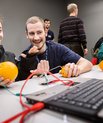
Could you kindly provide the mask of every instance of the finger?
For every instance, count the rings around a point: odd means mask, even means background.
[[[32,72],[33,74],[32,78],[39,77],[36,75],[40,73],[37,73],[37,69],[35,70],[30,70],[31,74]]]
[[[69,77],[74,76],[74,73],[73,73],[75,65],[76,64],[72,63],[70,64],[69,73]]]
[[[5,78],[0,76],[0,86],[4,85],[8,85],[12,83],[14,80],[11,81],[10,79],[3,79]]]
[[[37,71],[37,69],[33,70],[30,70],[30,73],[36,73]]]
[[[39,52],[38,47],[34,46],[29,50],[28,54],[29,53],[30,54],[34,54]]]
[[[45,70],[45,62],[46,61],[42,60],[40,62],[40,68],[41,70]]]
[[[26,58],[26,55],[22,53],[20,56],[23,56],[21,57]]]
[[[34,71],[35,70],[30,70],[30,73],[33,73]]]
[[[70,63],[69,63],[64,66],[64,70],[63,74],[65,75],[62,76],[69,77],[70,77],[69,74]]]
[[[37,69],[40,70],[41,68],[41,62],[39,62],[37,66]]]
[[[49,71],[49,62],[45,60],[43,60],[44,71],[47,72]]]
[[[71,63],[69,63],[65,65],[65,71],[69,72],[70,64]]]
[[[77,69],[76,76],[80,75],[80,68],[78,66]]]
[[[0,76],[0,81],[1,83],[4,79],[5,78]]]
[[[44,71],[42,63],[40,63],[42,62],[38,63],[37,70],[37,74],[41,74],[45,72]]]
[[[48,72],[49,70],[49,65],[48,61],[44,60],[42,60],[41,60],[39,65],[38,63],[38,69],[45,71],[43,72]]]
[[[45,74],[46,70],[45,72],[46,68],[46,61],[45,60],[41,60],[40,63],[40,68]]]
[[[9,85],[15,81],[8,81],[10,82],[6,83],[6,85]]]
[[[78,74],[78,66],[76,64],[74,67],[72,76],[78,76],[79,72]]]
[[[11,81],[9,79],[5,79],[7,80],[4,80],[1,82],[0,83],[1,86],[6,85]]]

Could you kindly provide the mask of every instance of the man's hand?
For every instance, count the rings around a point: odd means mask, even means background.
[[[87,55],[88,53],[88,49],[86,49],[88,48],[84,49],[84,55]]]
[[[76,64],[72,63],[70,63],[66,64],[63,68],[62,67],[63,71],[61,69],[60,73],[61,73],[63,77],[71,77],[78,76],[80,74],[80,70],[78,66]]]
[[[11,84],[12,83],[14,82],[9,79],[4,79],[4,78],[0,76],[0,86],[6,86]]]
[[[35,46],[34,46],[31,48],[30,49],[28,52],[28,54],[33,55],[39,52],[38,48]],[[27,55],[23,53],[22,52],[20,56],[24,58],[28,57],[27,56]]]
[[[32,55],[33,55],[39,52],[38,47],[34,46],[29,50],[29,52],[28,53]]]
[[[46,60],[41,60],[39,64],[38,62],[37,70],[39,70],[40,72],[40,70],[45,72],[45,73],[49,72],[49,62]]]
[[[44,74],[49,72],[49,62],[45,60],[41,60],[40,63],[39,62],[36,70],[32,70],[29,72],[34,73],[32,72],[36,71],[36,74]]]

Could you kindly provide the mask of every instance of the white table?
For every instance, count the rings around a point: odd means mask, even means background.
[[[31,115],[27,118],[26,117],[25,123],[89,123],[91,122],[78,118],[77,117],[64,114],[62,114],[52,111],[45,109],[44,109],[40,111]],[[24,109],[21,105],[19,101],[19,97],[17,96],[15,96],[6,90],[7,89],[0,88],[0,123],[5,120],[24,110]],[[60,83],[56,83],[48,85],[41,85],[39,84],[45,80],[41,78],[32,78],[34,79],[30,79],[26,85],[23,91],[23,94],[28,94],[34,92],[57,85],[57,84],[61,84]],[[70,78],[68,79],[71,79],[75,81],[78,81],[83,82],[90,78],[94,78],[103,79],[103,72],[96,66],[94,66],[92,70],[93,71],[88,72],[83,74],[78,77]],[[24,82],[25,81],[20,81],[18,82],[12,83],[8,89],[14,93],[19,93],[22,86]],[[17,119],[12,122],[13,123],[19,123],[19,120],[20,118]],[[64,79],[66,78],[62,78],[61,75],[57,74],[56,74],[60,79]],[[54,78],[50,76],[49,79],[50,80],[52,80]],[[24,100],[25,102],[25,99]]]

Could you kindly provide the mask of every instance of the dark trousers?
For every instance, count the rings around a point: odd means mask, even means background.
[[[75,52],[81,56],[84,57],[84,54],[83,49],[80,43],[74,42],[67,44],[63,44],[66,46],[71,49],[71,50]]]

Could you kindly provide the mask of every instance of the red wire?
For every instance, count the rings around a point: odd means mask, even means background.
[[[27,78],[24,83],[21,89],[20,94],[20,102],[23,107],[30,108],[29,106],[22,102],[22,92],[24,88],[24,87],[29,79],[35,74],[33,73],[31,73]]]
[[[58,79],[54,81],[55,83],[56,81],[61,81],[64,85],[70,86],[75,83],[72,80],[67,80],[69,82],[69,84],[65,82],[64,82],[64,80],[59,79],[58,77],[57,77],[53,74],[51,72],[48,72],[50,75],[52,75],[54,78]],[[53,82],[53,81],[52,82]]]
[[[24,88],[24,87],[29,79],[34,75],[39,73],[40,71],[40,73],[44,72],[45,74],[45,71],[40,70],[36,70],[28,76],[23,85],[20,92],[20,101],[21,105],[27,108],[31,108],[29,106],[22,102],[22,92]],[[51,82],[61,81],[64,85],[71,86],[73,83],[74,85],[74,82],[70,80],[68,80],[69,82],[69,84],[65,83],[64,81],[60,79],[50,72],[47,73],[53,76],[53,77],[57,79],[57,80]],[[25,117],[29,112],[30,111],[26,112],[22,115],[22,116],[20,120],[20,123],[22,123]]]
[[[20,118],[20,123],[23,123],[23,121],[25,117],[29,112],[34,111],[38,111],[42,109],[43,107],[44,109],[44,103],[40,102],[35,104],[31,107],[27,105],[24,103],[23,104],[22,97],[22,92],[24,88],[24,87],[29,79],[35,74],[41,73],[46,71],[38,70],[36,70],[28,76],[23,85],[20,91],[20,102],[22,106],[27,108],[27,109],[23,111],[8,119],[2,122],[3,123],[8,123],[14,120],[20,116],[22,115],[21,120]],[[61,81],[64,85],[68,85],[69,86],[73,84],[74,84],[74,82],[70,80],[67,80],[71,83],[68,84],[64,82],[64,81],[60,79],[50,72],[48,72],[49,74],[53,76],[53,77],[57,79],[56,81],[55,79],[55,83],[57,81]]]
[[[35,111],[35,112],[40,110],[44,108],[44,103],[38,102],[40,103],[36,103],[35,106],[36,107],[31,107],[31,110],[30,111],[28,110],[27,112],[23,113],[22,117],[21,118],[19,123],[23,123],[25,117],[29,112],[33,111]]]
[[[27,108],[27,109],[21,112],[6,120],[1,123],[9,123],[17,118],[22,115],[24,115],[21,117],[24,117],[20,120],[23,120],[26,114],[27,114],[31,111],[36,110],[37,111],[43,108],[44,108],[44,104],[42,103],[37,103],[31,107],[22,102],[22,92],[24,87],[29,79],[35,74],[39,72],[39,71],[36,70],[28,76],[23,85],[20,92],[20,102],[22,106]]]
[[[28,81],[34,74],[39,74],[37,73],[42,72],[44,71],[36,70],[28,76],[23,85],[20,92],[20,102],[22,106],[27,108],[27,109],[31,108],[29,106],[24,103],[23,104],[22,97],[22,92],[24,88],[24,87]],[[20,123],[22,123],[25,117],[30,111],[26,112],[24,112],[20,120]]]
[[[25,116],[30,112],[25,112],[22,116],[19,122],[19,123],[23,123],[24,121]]]
[[[3,123],[9,123],[14,120],[20,116],[35,110],[36,111],[38,111],[42,109],[43,107],[44,109],[44,103],[40,102],[39,102],[35,104],[31,107],[28,108],[30,109],[27,109],[21,112],[10,118],[2,122]]]

